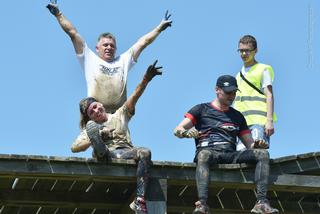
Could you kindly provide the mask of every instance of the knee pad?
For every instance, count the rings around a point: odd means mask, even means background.
[[[139,148],[138,151],[138,158],[140,159],[144,159],[151,160],[151,151],[149,149],[145,148]]]
[[[211,152],[206,150],[203,150],[199,152],[197,156],[197,161],[200,162],[208,162],[210,158]]]
[[[269,154],[268,150],[264,149],[254,149],[254,153],[257,158],[257,159],[262,160],[269,160]]]

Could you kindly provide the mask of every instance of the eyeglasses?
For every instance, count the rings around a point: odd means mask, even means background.
[[[257,50],[255,49],[250,49],[252,50],[248,49],[237,49],[237,51],[241,54],[250,54],[251,52]]]

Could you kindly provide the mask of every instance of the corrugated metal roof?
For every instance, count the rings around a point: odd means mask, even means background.
[[[107,164],[99,163],[94,159],[71,157],[55,157],[24,155],[11,155],[1,154],[0,159],[0,214],[14,213],[43,214],[57,214],[64,213],[68,214],[81,213],[91,214],[108,213],[112,214],[131,213],[127,206],[135,197],[136,166],[134,161],[114,160]],[[284,157],[271,160],[271,172],[268,196],[272,205],[284,213],[320,213],[320,152]],[[197,193],[195,181],[195,163],[189,163],[154,161],[150,174],[152,178],[148,194],[148,203],[149,213],[160,214],[166,213],[174,214],[191,213],[194,208],[193,204],[197,199]],[[213,166],[211,171],[208,203],[214,213],[249,213],[255,202],[255,196],[253,180],[254,166],[243,164],[222,164]]]

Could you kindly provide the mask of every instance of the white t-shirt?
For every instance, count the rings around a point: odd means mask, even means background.
[[[133,53],[131,49],[117,57],[111,62],[107,62],[103,60],[98,56],[91,50],[89,48],[85,42],[83,54],[77,54],[78,59],[84,71],[87,84],[87,96],[96,98],[100,102],[103,104],[107,112],[114,112],[123,105],[127,98],[127,90],[126,86],[128,71],[132,68],[135,63],[132,56]]]
[[[261,86],[260,90],[263,92],[264,92],[264,88],[270,85],[272,85],[272,81],[270,73],[267,68],[263,71],[263,75],[261,81]],[[246,67],[243,66],[241,70],[242,74],[246,77],[247,72],[251,69],[252,66]]]

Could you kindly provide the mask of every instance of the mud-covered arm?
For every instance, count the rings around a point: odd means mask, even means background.
[[[199,134],[198,130],[195,128],[190,118],[184,118],[180,123],[174,130],[174,135],[178,137],[179,138],[198,138]]]
[[[251,133],[246,133],[248,134],[244,134],[240,136],[239,137],[241,141],[245,146],[247,149],[251,149],[254,148],[254,141],[252,137]]]
[[[81,37],[77,30],[73,25],[62,13],[58,7],[58,5],[56,4],[51,3],[47,5],[47,7],[51,14],[55,16],[58,22],[61,27],[67,34],[70,38],[72,42],[76,53],[78,54],[82,54],[83,52],[84,45],[84,41]]]
[[[167,10],[164,18],[157,27],[156,27],[151,31],[140,38],[138,40],[131,48],[133,52],[133,57],[134,61],[138,61],[137,60],[143,50],[155,40],[159,35],[159,34],[170,26],[171,26],[172,22],[169,18],[170,18],[171,14],[167,13],[169,12]]]
[[[81,152],[87,150],[91,145],[90,141],[87,135],[85,130],[82,130],[79,136],[76,138],[71,147],[71,151],[74,153]]]
[[[129,113],[133,115],[135,111],[135,106],[138,100],[143,93],[148,84],[153,78],[154,77],[158,75],[162,75],[161,68],[163,67],[156,67],[157,59],[154,64],[149,66],[142,80],[138,85],[133,93],[127,100],[125,103],[126,107],[127,106]]]

